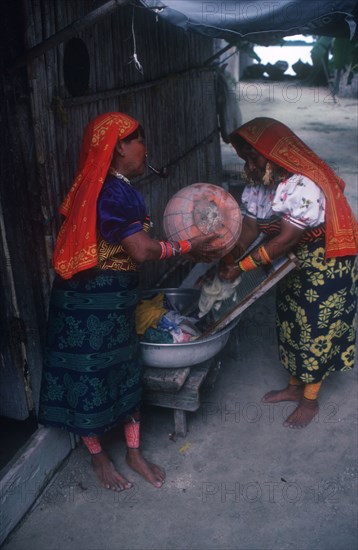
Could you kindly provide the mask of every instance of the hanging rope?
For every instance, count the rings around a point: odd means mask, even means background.
[[[132,28],[133,48],[133,54],[131,59],[129,62],[129,64],[133,62],[134,62],[135,68],[142,74],[144,74],[143,68],[139,60],[137,55],[136,40],[135,32],[134,27],[134,8],[133,6],[132,13]]]

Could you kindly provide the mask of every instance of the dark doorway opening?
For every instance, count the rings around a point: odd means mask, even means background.
[[[0,438],[3,443],[1,447],[2,449],[0,456],[0,470],[6,466],[6,465],[15,455],[28,440],[32,434],[36,431],[38,427],[36,419],[30,416],[25,420],[16,420],[5,417],[0,417]]]

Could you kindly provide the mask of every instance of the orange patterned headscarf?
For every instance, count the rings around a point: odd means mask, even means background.
[[[64,279],[68,279],[79,272],[96,266],[98,261],[97,250],[96,225],[96,211],[97,199],[111,163],[115,146],[119,139],[124,139],[137,129],[139,124],[136,120],[127,115],[116,112],[110,112],[99,116],[91,121],[85,129],[79,163],[79,171],[69,192],[59,210],[66,218],[60,230],[56,244],[53,259],[54,270]]]
[[[260,117],[252,120],[241,126],[230,135],[230,140],[240,156],[239,146],[235,146],[235,136],[240,136],[267,159],[293,173],[304,175],[314,181],[322,190],[326,198],[326,258],[332,257],[356,255],[358,251],[358,231],[357,222],[351,209],[343,193],[345,183],[333,170],[284,124],[271,118]]]

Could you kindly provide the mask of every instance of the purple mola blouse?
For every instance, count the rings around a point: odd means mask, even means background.
[[[97,223],[98,229],[103,239],[111,244],[118,244],[125,238],[143,229],[143,225],[146,219],[146,208],[142,194],[124,180],[115,177],[110,175],[105,180],[97,201]]]

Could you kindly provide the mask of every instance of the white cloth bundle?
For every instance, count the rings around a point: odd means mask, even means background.
[[[236,292],[236,288],[240,282],[241,277],[239,277],[232,282],[221,280],[217,274],[216,274],[213,280],[204,284],[202,288],[198,306],[199,306],[199,317],[203,317],[205,315],[212,309],[219,310],[223,300],[231,298],[234,303],[237,299]]]

